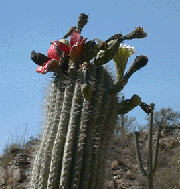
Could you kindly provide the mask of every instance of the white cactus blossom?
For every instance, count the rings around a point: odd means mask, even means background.
[[[135,53],[136,52],[133,46],[132,48],[130,45],[126,45],[120,44],[118,52],[113,58],[114,63],[116,67],[116,80],[117,80],[123,77],[125,68],[126,68],[127,62],[129,57]]]

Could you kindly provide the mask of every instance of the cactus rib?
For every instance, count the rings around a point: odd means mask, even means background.
[[[75,87],[71,110],[70,114],[70,118],[66,138],[64,149],[64,153],[62,161],[62,169],[60,179],[60,187],[66,185],[67,185],[68,188],[68,180],[70,172],[70,168],[73,157],[73,152],[75,133],[77,125],[77,121],[79,113],[79,111],[81,104],[80,102],[82,97],[81,90],[81,86],[78,82]]]
[[[77,73],[77,69],[72,72],[70,72],[70,76],[69,82],[68,82],[64,92],[64,96],[62,109],[60,117],[60,121],[58,127],[52,151],[52,155],[50,165],[50,169],[48,181],[48,188],[56,188],[57,186],[57,179],[59,175],[60,177],[60,171],[62,167],[63,166],[59,166],[60,162],[62,161],[63,149],[65,139],[68,125],[68,122],[70,115],[71,104],[73,95],[74,85],[74,81],[76,77],[76,74],[74,74],[74,71]],[[46,187],[45,185],[44,188]]]

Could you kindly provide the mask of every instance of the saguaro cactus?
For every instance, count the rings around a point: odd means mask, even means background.
[[[88,20],[88,15],[84,14],[80,14],[77,26],[72,26],[61,41],[53,41],[46,56],[40,53],[32,52],[31,59],[38,65],[37,72],[44,74],[50,71],[54,71],[54,78],[47,104],[48,108],[47,119],[44,132],[33,162],[32,171],[29,187],[31,189],[54,189],[59,188],[88,189],[102,189],[104,184],[105,164],[109,142],[113,134],[117,119],[118,114],[127,112],[141,103],[140,96],[134,95],[130,100],[126,100],[122,103],[118,103],[117,93],[126,85],[131,75],[136,71],[147,64],[147,57],[142,55],[136,57],[132,65],[124,76],[124,72],[127,62],[129,56],[134,53],[133,48],[119,44],[126,39],[138,38],[142,38],[147,35],[141,27],[136,28],[133,32],[125,36],[118,34],[114,35],[104,42],[98,39],[88,41],[80,35],[82,29]],[[117,69],[117,75],[115,85],[107,69],[102,65],[106,63],[113,58]],[[65,39],[70,36],[70,43]]]
[[[143,168],[143,164],[142,164],[140,152],[139,146],[138,135],[139,137],[139,132],[135,132],[135,136],[136,152],[139,165],[140,170],[143,175],[147,177],[148,189],[153,189],[153,176],[155,172],[157,165],[158,151],[159,147],[160,129],[158,131],[156,143],[155,149],[154,160],[154,165],[153,162],[152,140],[152,136],[153,118],[153,114],[154,104],[148,105],[144,103],[141,103],[140,105],[143,110],[147,113],[150,114],[149,119],[149,125],[148,142],[148,148],[147,165],[147,171]]]

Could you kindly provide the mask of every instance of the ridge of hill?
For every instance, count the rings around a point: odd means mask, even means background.
[[[106,161],[106,176],[105,189],[143,189],[147,188],[147,182],[145,177],[140,173],[137,159],[136,158],[135,142],[133,132],[125,136],[113,137],[111,144],[109,148],[108,157]],[[0,156],[0,189],[26,189],[28,184],[31,172],[31,164],[39,142],[40,142],[40,139],[31,137],[31,140],[26,143],[22,149],[17,144],[11,144],[11,146],[7,152]],[[155,173],[154,180],[154,189],[162,189],[166,188],[171,189],[180,189],[180,132],[179,128],[174,130],[167,130],[161,132],[161,136],[159,142],[159,151],[157,168]],[[139,143],[142,161],[145,169],[147,168],[147,146],[148,132],[144,130],[140,132]],[[153,134],[153,144],[155,145],[157,134],[155,131]]]

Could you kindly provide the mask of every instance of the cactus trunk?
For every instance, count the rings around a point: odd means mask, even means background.
[[[82,89],[84,83],[82,82],[83,74],[74,68],[72,74],[71,71],[68,78],[62,78],[60,74],[57,74],[53,82],[48,106],[50,106],[46,128],[39,147],[39,152],[34,162],[34,166],[30,186],[31,189],[58,188],[71,188],[75,189],[86,188],[103,188],[104,182],[105,161],[107,153],[107,147],[113,133],[118,114],[118,100],[116,96],[107,92],[113,83],[111,77],[103,67],[96,67],[92,65],[88,73],[88,82],[92,91],[90,99],[83,98]]]

